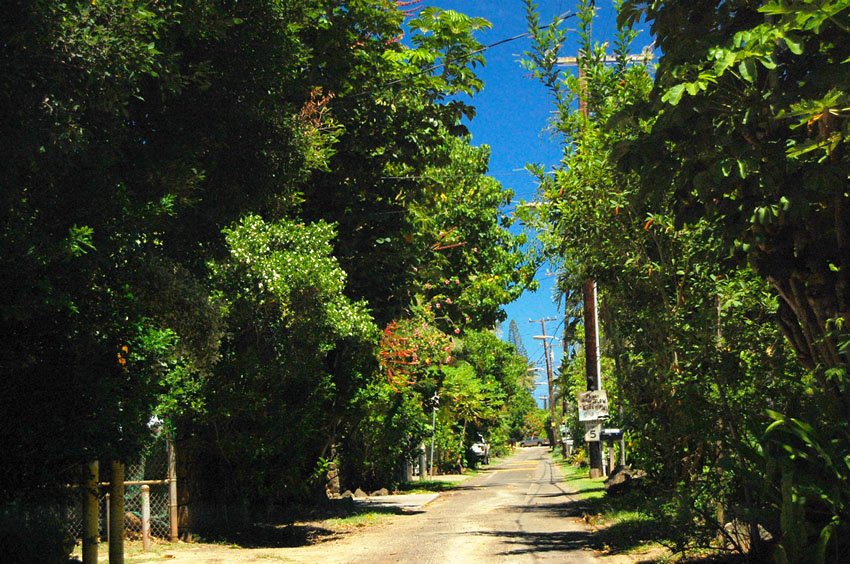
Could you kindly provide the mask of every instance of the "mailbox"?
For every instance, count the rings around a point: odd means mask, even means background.
[[[619,440],[623,438],[623,430],[614,428],[607,429],[602,429],[601,436],[601,440]]]

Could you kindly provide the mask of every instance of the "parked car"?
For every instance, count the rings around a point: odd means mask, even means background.
[[[489,464],[490,445],[484,440],[483,436],[479,434],[476,442],[472,444],[470,448],[473,454],[484,464]]]
[[[521,441],[519,444],[520,447],[542,446],[548,443],[548,441],[542,438],[538,437],[530,437]]]

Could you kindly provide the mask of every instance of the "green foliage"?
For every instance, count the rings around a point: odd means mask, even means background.
[[[632,143],[623,163],[640,171],[645,186],[669,185],[679,200],[674,209],[678,223],[705,217],[721,222],[719,234],[727,245],[739,244],[760,275],[770,280],[780,297],[782,326],[807,368],[822,370],[846,365],[836,349],[842,333],[829,327],[830,320],[844,318],[847,269],[843,267],[846,218],[847,134],[850,123],[847,113],[847,60],[848,12],[846,2],[800,2],[750,2],[733,11],[726,6],[716,11],[711,2],[700,6],[704,17],[688,17],[685,26],[682,12],[662,9],[666,2],[636,10],[650,22],[664,56],[659,63],[656,92],[643,115],[653,112],[658,118],[647,134]],[[661,138],[676,142],[656,145]],[[811,304],[804,296],[818,296]],[[639,4],[626,2],[633,9]]]
[[[518,441],[528,437],[542,437],[546,436],[548,425],[549,414],[548,410],[537,408],[535,403],[533,408],[526,411],[523,417],[522,422],[519,427],[520,433],[511,437]]]
[[[364,415],[347,435],[342,454],[345,487],[351,488],[362,487],[376,488],[394,486],[404,479],[400,471],[402,462],[418,456],[420,446],[430,435],[430,415],[426,411],[427,404],[423,403],[423,397],[411,388],[395,389],[385,382],[378,381],[371,384],[359,392],[355,402]]]
[[[844,447],[850,440],[850,425],[844,420],[837,422],[824,422],[808,413],[810,420],[819,422],[812,424],[770,410],[769,414],[775,421],[766,429],[767,460],[773,462],[769,478],[778,483],[779,495],[774,504],[781,517],[782,542],[777,548],[776,559],[781,562],[794,562],[809,558],[818,563],[845,560],[850,551],[845,539],[850,526],[850,500],[845,486],[850,478],[850,460]]]
[[[8,561],[21,562],[65,562],[74,545],[74,541],[66,531],[66,519],[68,500],[36,503],[29,499],[26,503],[19,501],[6,504],[0,509],[0,549]]]
[[[275,16],[297,22],[303,11],[280,3],[253,3],[251,8],[109,0],[95,3],[12,3],[2,21],[2,183],[0,274],[6,296],[0,315],[8,339],[1,362],[4,386],[13,391],[2,403],[2,416],[21,423],[3,437],[19,454],[3,462],[3,494],[69,481],[63,470],[91,459],[132,458],[144,442],[147,421],[154,412],[198,408],[197,387],[217,357],[221,325],[205,284],[204,260],[222,250],[220,227],[239,216],[245,207],[285,201],[303,171],[302,144],[293,106],[282,94],[293,81],[292,65],[304,52],[294,48],[295,29],[285,27],[266,34]]]
[[[547,251],[561,260],[566,273],[560,282],[566,291],[576,291],[589,276],[599,281],[605,354],[610,357],[608,380],[614,406],[621,406],[633,461],[668,488],[670,502],[660,510],[675,525],[680,549],[713,541],[724,523],[718,521],[718,502],[725,508],[725,519],[761,525],[777,537],[782,533],[775,506],[778,484],[765,476],[773,458],[757,455],[763,430],[770,422],[764,410],[801,413],[800,399],[810,382],[772,319],[787,306],[756,273],[735,251],[729,227],[753,200],[741,192],[729,193],[755,180],[752,162],[723,161],[714,177],[704,171],[705,162],[725,160],[730,146],[716,142],[727,122],[706,120],[702,112],[727,111],[726,98],[738,92],[719,92],[696,110],[689,100],[713,89],[698,77],[679,91],[667,91],[669,106],[658,106],[671,72],[682,72],[681,58],[718,37],[676,27],[689,11],[681,7],[669,12],[648,11],[669,26],[664,30],[685,41],[685,47],[660,35],[664,56],[655,76],[655,87],[646,65],[626,66],[624,57],[632,31],[624,29],[613,53],[620,63],[610,67],[602,64],[605,46],[592,43],[590,5],[585,5],[578,26],[582,48],[579,64],[585,78],[558,75],[559,129],[565,136],[564,160],[552,176],[540,175],[544,203],[539,215]],[[791,195],[749,212],[746,222],[785,221],[794,206]],[[583,387],[580,354],[563,374],[574,393]],[[731,207],[693,214],[695,201],[704,203],[703,212],[725,197]],[[758,177],[762,180],[774,161],[764,152]],[[589,119],[570,104],[579,97],[586,101]],[[699,5],[718,19],[734,15],[724,8],[718,12]],[[538,52],[556,45],[538,45]]]
[[[205,481],[226,476],[228,496],[243,501],[298,498],[311,493],[309,486],[322,490],[313,477],[317,463],[329,455],[334,428],[339,425],[359,388],[368,383],[367,372],[371,367],[371,350],[377,339],[377,330],[362,303],[355,303],[344,296],[345,274],[330,253],[334,230],[325,224],[306,225],[289,221],[268,222],[253,214],[223,231],[231,253],[227,259],[210,264],[210,274],[217,291],[228,330],[221,347],[222,357],[205,387],[207,414],[200,426],[184,420],[184,425],[203,438],[192,447],[225,454],[221,457],[208,456],[207,468],[191,478]],[[286,474],[275,470],[285,461]]]
[[[448,164],[426,168],[424,183],[426,190],[423,199],[410,205],[415,236],[411,242],[424,251],[417,265],[417,301],[427,310],[433,313],[439,326],[447,332],[461,333],[465,328],[486,329],[505,318],[500,306],[517,299],[523,290],[531,285],[535,267],[531,253],[525,249],[526,234],[514,235],[508,230],[513,222],[499,210],[510,203],[512,194],[492,178],[485,175],[489,158],[489,149],[485,147],[471,147],[468,138],[456,139],[449,138],[446,143],[450,151]]]
[[[677,225],[692,225],[707,221],[714,226],[715,237],[726,248],[745,255],[757,273],[769,282],[778,299],[779,324],[804,366],[812,371],[813,380],[804,384],[803,406],[791,401],[781,408],[768,401],[774,423],[769,427],[760,464],[765,477],[754,479],[764,500],[781,514],[780,524],[760,515],[779,539],[778,560],[801,561],[813,554],[820,559],[842,558],[847,546],[833,533],[846,525],[846,478],[822,477],[820,465],[805,460],[820,460],[827,468],[848,443],[843,427],[848,407],[845,377],[848,359],[840,344],[846,340],[847,288],[847,135],[850,124],[847,113],[848,5],[842,1],[815,2],[803,1],[747,2],[733,8],[725,2],[703,2],[686,13],[669,2],[627,2],[623,20],[646,17],[664,55],[659,62],[655,90],[637,118],[654,117],[650,129],[623,146],[621,164],[639,173],[645,199],[653,200],[672,193],[677,200],[670,210]],[[746,363],[755,369],[772,361],[747,354]]]
[[[0,416],[15,423],[2,434],[10,451],[0,466],[0,508],[68,484],[74,467],[89,460],[134,459],[147,440],[147,421],[156,414],[175,430],[193,503],[228,517],[227,506],[280,502],[316,493],[333,461],[365,481],[390,481],[397,466],[429,434],[426,398],[443,384],[443,357],[417,375],[408,390],[389,387],[376,354],[380,328],[402,319],[425,320],[442,348],[455,336],[489,328],[504,315],[500,309],[532,282],[533,262],[498,210],[512,195],[486,174],[489,150],[473,147],[461,119],[473,117],[475,109],[455,97],[482,89],[474,70],[485,62],[474,33],[490,24],[452,11],[424,9],[404,27],[402,10],[384,0],[199,3],[99,0],[95,2],[13,2],[3,14],[0,89],[0,275],[5,283],[0,315],[4,340],[0,368],[5,390]],[[514,383],[516,359],[502,354],[503,372],[478,373],[467,384],[487,391],[487,424],[498,428],[507,404],[514,420],[526,409]],[[457,421],[447,409],[441,429],[454,434]]]

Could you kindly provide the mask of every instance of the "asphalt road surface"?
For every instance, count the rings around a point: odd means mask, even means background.
[[[443,563],[556,561],[567,563],[599,562],[587,545],[590,533],[577,519],[580,514],[559,469],[548,457],[546,446],[517,449],[516,454],[463,484],[457,489],[445,493],[417,514],[400,516],[384,526],[367,529],[348,537],[309,548],[295,557],[309,561],[371,563],[380,562]]]

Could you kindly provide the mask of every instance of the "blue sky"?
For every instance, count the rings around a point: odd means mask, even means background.
[[[471,100],[478,114],[469,125],[475,145],[489,144],[491,151],[490,174],[515,192],[517,200],[535,200],[538,183],[524,168],[527,163],[540,163],[548,170],[560,161],[561,143],[546,130],[554,105],[546,88],[531,78],[519,63],[522,53],[531,47],[527,37],[486,50],[487,65],[477,70],[485,85],[485,89]],[[479,34],[478,39],[486,45],[526,32],[525,7],[521,0],[425,0],[425,4],[483,17],[492,22],[492,28]],[[527,292],[517,301],[505,307],[508,318],[502,328],[506,339],[509,321],[515,319],[532,361],[538,360],[543,367],[543,350],[540,341],[532,338],[540,333],[540,323],[530,324],[528,319],[563,316],[553,298],[554,276],[548,276],[545,267],[538,274],[540,288],[536,293]],[[594,36],[597,41],[611,40],[616,32],[616,13],[610,0],[598,0]],[[573,0],[537,0],[542,24],[549,23],[555,15],[575,12],[577,3]],[[574,55],[576,51],[576,33],[571,33],[560,55]],[[644,32],[634,44],[634,51],[639,51],[651,41]],[[547,333],[560,335],[561,321],[547,323]],[[561,345],[555,347],[555,365],[559,364]],[[546,391],[544,386],[535,391],[535,396],[542,396]],[[572,19],[567,27],[575,27]]]

